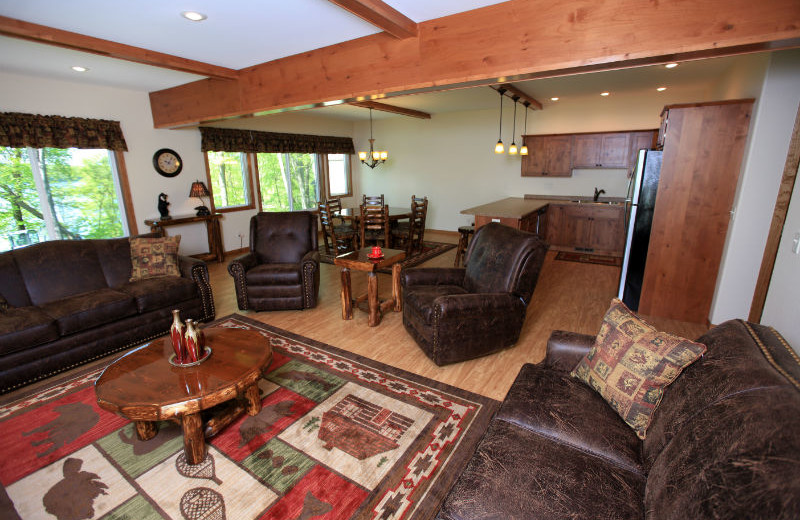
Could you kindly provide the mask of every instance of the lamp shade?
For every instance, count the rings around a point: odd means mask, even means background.
[[[189,197],[198,197],[196,198],[205,197],[210,197],[211,195],[208,189],[203,182],[198,180],[198,181],[193,182],[191,186],[190,191]]]

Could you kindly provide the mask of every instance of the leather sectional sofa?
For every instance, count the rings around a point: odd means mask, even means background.
[[[705,355],[690,366],[667,388],[642,442],[595,390],[570,376],[570,372],[592,346],[595,337],[555,331],[548,342],[546,358],[540,365],[525,364],[468,465],[449,492],[437,516],[439,520],[564,518],[577,519],[741,518],[754,519],[800,519],[800,358],[773,329],[736,320],[721,324],[696,341],[708,346]]]
[[[129,238],[102,240],[50,241],[0,254],[0,316],[0,394],[87,362],[141,343],[167,333],[172,322],[171,310],[180,309],[182,319],[213,320],[215,312],[206,263],[190,257],[178,256],[181,276],[169,276],[130,281],[132,266]]]

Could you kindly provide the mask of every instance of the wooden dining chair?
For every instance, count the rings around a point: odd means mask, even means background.
[[[411,201],[411,216],[407,222],[400,222],[392,228],[392,247],[396,248],[405,249],[407,256],[420,253],[423,248],[423,244],[428,204],[428,197],[417,197],[412,194]]]
[[[321,201],[318,205],[319,216],[325,242],[325,249],[327,254],[335,256],[357,249],[357,234],[355,229],[349,224],[336,216],[341,210],[341,203],[339,199],[330,199],[324,203]]]
[[[388,205],[373,203],[365,203],[360,206],[360,217],[359,222],[361,247],[368,247],[368,243],[378,245],[380,245],[385,248],[389,248],[391,236],[390,231],[389,209]]]

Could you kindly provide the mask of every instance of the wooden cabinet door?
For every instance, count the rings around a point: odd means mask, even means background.
[[[572,149],[572,136],[568,135],[564,136],[550,136],[545,143],[547,154],[546,175],[555,176],[572,176],[571,147]]]
[[[527,156],[522,156],[521,167],[521,172],[522,176],[541,176],[545,170],[547,160],[545,144],[545,136],[523,136],[523,144],[528,147],[529,153]]]
[[[624,206],[610,206],[596,207],[592,208],[591,216],[592,220],[592,226],[590,247],[596,251],[614,254],[622,254],[624,247]]]
[[[603,139],[601,134],[584,134],[580,135],[575,135],[573,139],[572,154],[572,164],[574,168],[594,168],[599,167],[602,145],[603,147]]]
[[[628,163],[627,168],[631,171],[635,167],[639,149],[653,149],[655,145],[657,130],[649,130],[651,131],[632,132],[630,133],[629,146]]]
[[[605,168],[628,168],[629,135],[626,131],[622,133],[602,134],[602,145],[599,160],[600,167]]]
[[[567,216],[567,209],[571,206],[563,204],[549,204],[546,217],[546,224],[545,241],[552,246],[561,246],[572,247],[574,240],[574,230]]]

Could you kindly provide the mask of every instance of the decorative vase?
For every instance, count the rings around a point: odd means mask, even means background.
[[[175,353],[175,360],[178,364],[182,364],[186,362],[186,350],[184,334],[186,327],[180,320],[179,313],[179,309],[172,310],[173,320],[170,331],[171,342]]]
[[[186,323],[186,331],[184,335],[185,340],[186,354],[187,354],[184,363],[194,363],[198,361],[199,357],[202,353],[200,342],[200,336],[196,328],[193,320],[187,318]]]

